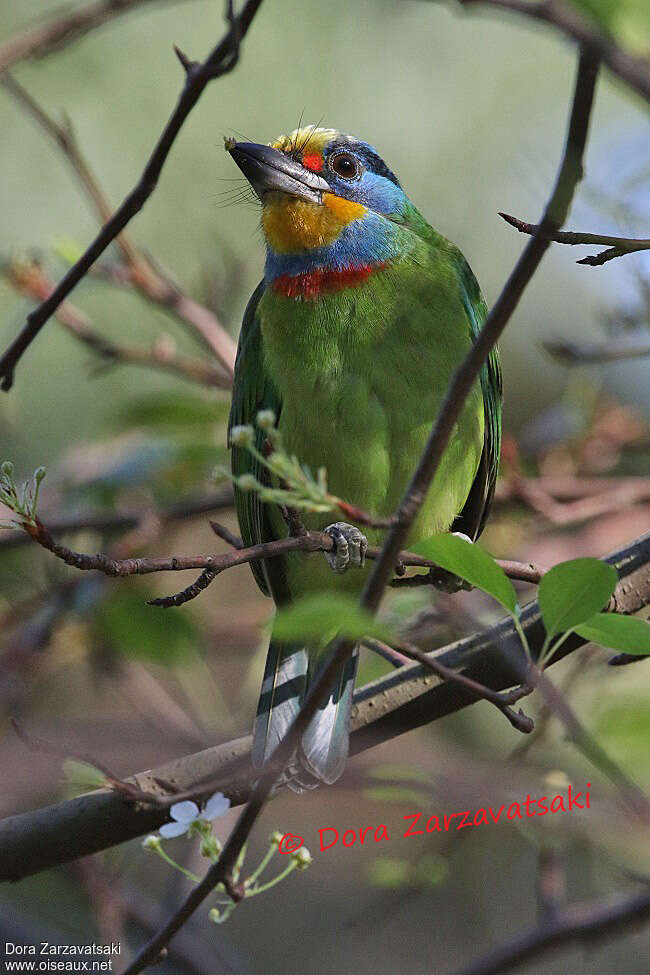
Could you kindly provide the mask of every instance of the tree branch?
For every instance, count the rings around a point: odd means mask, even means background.
[[[231,388],[236,348],[234,341],[212,311],[186,295],[156,266],[152,260],[136,247],[126,233],[122,232],[115,237],[115,242],[120,250],[124,263],[104,272],[109,281],[134,289],[143,297],[171,314],[215,356],[223,371],[217,374],[221,388]],[[62,150],[102,223],[106,223],[111,219],[113,208],[80,148],[69,118],[63,126],[50,117],[32,95],[9,74],[5,74],[0,80],[22,107],[31,115]],[[34,297],[42,301],[52,293],[54,286],[50,284],[47,290]]]
[[[646,889],[627,896],[591,903],[584,902],[571,905],[537,926],[527,933],[518,937],[458,971],[455,975],[501,975],[514,969],[556,947],[578,940],[591,941],[612,933],[617,933],[632,925],[641,923],[650,918],[650,886]]]
[[[589,233],[557,231],[546,235],[549,240],[559,243],[570,245],[587,245],[591,244],[606,245],[609,249],[597,255],[586,257],[576,262],[580,265],[600,266],[617,257],[650,249],[650,239],[637,239]],[[528,223],[504,212],[499,212],[500,216],[509,224],[522,233],[532,235],[542,233],[539,225]]]
[[[12,816],[0,822],[0,881],[16,880],[155,830],[169,817],[162,808],[130,803],[121,794],[101,789],[58,804]],[[420,665],[398,667],[386,676],[356,690],[351,726],[351,752],[352,756],[476,703],[474,695],[429,673]],[[144,792],[174,802],[167,783],[178,792],[203,798],[220,788],[236,806],[249,798],[252,780],[260,775],[250,767],[250,737],[245,737],[175,760],[158,769],[140,773],[127,779]],[[503,645],[519,643],[510,617],[476,634],[431,653],[433,659],[497,691],[513,687],[517,680],[503,658]],[[614,594],[614,608],[618,613],[635,614],[650,605],[650,533],[605,559],[619,570],[620,581]],[[534,657],[538,655],[546,637],[536,601],[524,608],[521,621]],[[549,666],[584,646],[585,641],[573,633],[560,647]]]
[[[48,298],[29,314],[22,330],[0,359],[0,387],[7,392],[12,386],[16,366],[23,354],[61,303],[70,293],[108,246],[142,208],[155,189],[161,172],[170,150],[182,126],[208,83],[232,70],[237,62],[239,54],[239,43],[246,34],[262,0],[247,0],[242,12],[236,17],[224,37],[205,60],[186,74],[185,84],[174,109],[148,161],[138,182],[81,257],[68,271]]]
[[[49,529],[38,519],[35,524],[24,522],[22,527],[29,537],[71,567],[86,571],[98,571],[113,577],[150,574],[163,571],[179,571],[201,568],[213,578],[224,570],[256,560],[280,557],[293,552],[328,552],[334,549],[333,537],[325,532],[307,531],[303,534],[247,547],[233,546],[233,551],[219,555],[167,556],[148,558],[137,557],[118,559],[103,553],[91,554],[77,552],[55,541]],[[544,570],[530,563],[521,563],[511,560],[497,560],[510,578],[533,583],[539,583]],[[409,552],[400,552],[397,560],[405,567],[437,568],[432,561]],[[377,547],[368,547],[365,557],[372,561],[378,559],[382,550]],[[236,539],[228,533],[227,539],[220,525],[217,534],[232,544]],[[431,579],[427,575],[421,577],[424,584],[431,585]],[[155,605],[165,605],[166,601],[153,600]]]
[[[96,0],[86,6],[73,11],[60,13],[49,20],[32,25],[0,44],[0,75],[22,60],[33,58],[40,58],[60,49],[66,44],[77,39],[90,31],[135,8],[152,0]]]
[[[650,100],[650,66],[645,59],[635,56],[616,44],[612,37],[597,27],[594,21],[581,14],[574,5],[553,0],[459,0],[460,5],[467,8],[473,7],[480,3],[484,6],[514,12],[551,25],[555,27],[583,48],[592,56],[600,60],[621,80],[646,100]]]
[[[574,342],[557,338],[543,343],[545,349],[557,360],[563,364],[570,367],[584,364],[597,364],[623,360],[636,359],[650,356],[650,345],[635,346],[627,344],[613,343],[591,344]]]
[[[179,355],[175,350],[173,340],[169,343],[162,336],[152,342],[151,347],[115,343],[93,328],[87,316],[68,301],[61,303],[54,314],[59,323],[74,337],[107,363],[127,364],[163,370],[208,387],[226,389],[231,387],[231,376],[226,372],[200,359]],[[18,292],[41,302],[50,295],[54,287],[39,264],[34,261],[11,260],[5,266],[5,273],[8,281]]]

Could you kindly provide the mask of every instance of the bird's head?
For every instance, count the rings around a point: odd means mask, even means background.
[[[344,269],[383,263],[396,255],[396,229],[404,224],[406,212],[413,208],[394,174],[369,144],[333,129],[310,126],[301,128],[266,145],[226,140],[226,147],[260,199],[262,206],[262,224],[267,246],[267,276],[281,274],[299,274],[314,268]]]

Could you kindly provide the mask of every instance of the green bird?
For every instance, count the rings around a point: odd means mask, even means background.
[[[476,278],[459,250],[426,222],[372,146],[337,130],[307,126],[266,145],[227,141],[227,149],[261,201],[266,253],[265,274],[245,310],[236,363],[230,427],[254,423],[259,410],[274,412],[286,451],[314,470],[326,467],[330,492],[380,517],[394,512],[421,454],[454,372],[467,354],[487,312]],[[482,530],[494,491],[501,440],[501,376],[495,351],[467,401],[411,533],[410,542],[450,529],[475,540]],[[367,539],[356,527],[311,513],[304,518],[307,528],[329,532],[336,546],[324,558],[302,553],[250,563],[259,587],[280,606],[323,589],[359,594],[365,578],[364,555],[368,543],[381,544],[381,532],[369,530]],[[291,724],[322,661],[319,649],[271,640],[253,735],[253,765],[262,767]],[[355,653],[311,722],[288,771],[289,785],[296,791],[335,781],[342,774],[348,753],[348,727],[357,662]],[[278,506],[261,502],[256,493],[234,490],[243,544],[250,545],[285,537],[288,530]],[[251,474],[268,484],[268,473],[242,446],[232,445],[233,475]],[[270,447],[258,428],[256,446],[261,453]]]

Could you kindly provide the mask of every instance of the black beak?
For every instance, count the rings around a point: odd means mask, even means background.
[[[318,204],[322,203],[322,193],[331,191],[328,182],[317,174],[305,168],[298,162],[283,152],[265,145],[249,143],[235,143],[228,146],[228,150],[260,199],[268,192],[282,192]]]

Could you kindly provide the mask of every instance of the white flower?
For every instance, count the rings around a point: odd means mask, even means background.
[[[226,813],[230,806],[230,800],[224,796],[220,791],[210,797],[201,810],[194,801],[184,801],[173,804],[170,808],[170,816],[174,821],[163,825],[160,829],[160,835],[165,838],[172,838],[185,834],[189,835],[193,824],[206,823]]]

